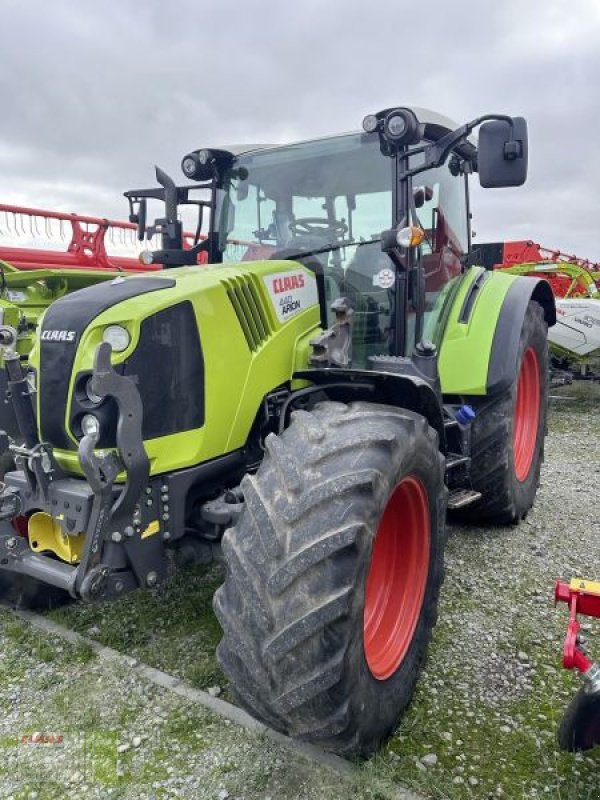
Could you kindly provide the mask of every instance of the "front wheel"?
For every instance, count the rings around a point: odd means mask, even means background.
[[[495,523],[514,523],[525,517],[535,500],[543,457],[548,402],[549,374],[547,328],[542,307],[536,301],[530,301],[522,325],[513,383],[506,391],[496,396],[481,398],[467,398],[477,413],[471,429],[471,484],[473,489],[481,493],[481,498],[473,504],[452,513],[454,518],[470,521],[488,520]]]
[[[215,595],[214,609],[224,631],[217,655],[241,704],[272,727],[345,755],[369,755],[394,730],[413,693],[437,616],[438,595],[442,581],[446,499],[443,458],[438,450],[437,436],[422,416],[405,410],[366,403],[326,403],[319,404],[312,412],[295,411],[289,428],[280,436],[267,438],[267,453],[256,475],[242,481],[246,507],[237,525],[224,534],[223,551],[228,569],[225,583]]]
[[[25,575],[8,570],[0,569],[0,599],[3,603],[20,609],[41,610],[47,610],[61,606],[70,602],[71,598],[68,592]],[[18,516],[13,523],[4,522],[0,523],[0,528],[4,532],[22,536],[26,536],[27,528],[27,518]]]

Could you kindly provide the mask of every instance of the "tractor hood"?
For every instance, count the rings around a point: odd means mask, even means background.
[[[99,427],[98,448],[114,448],[118,411],[110,400],[97,403],[89,385],[99,344],[108,341],[113,349],[111,360],[116,371],[134,381],[143,403],[143,437],[155,469],[170,468],[177,450],[162,451],[160,441],[175,440],[189,450],[191,431],[196,431],[197,462],[243,445],[264,396],[275,386],[291,380],[294,371],[307,365],[309,339],[318,330],[320,317],[317,284],[313,272],[291,261],[261,261],[238,266],[188,267],[170,270],[168,274],[122,278],[75,292],[55,302],[44,315],[30,360],[37,380],[37,409],[40,438],[52,446],[66,469],[77,472],[77,445],[88,425]],[[250,404],[241,405],[240,397],[251,397]],[[221,426],[215,421],[225,411]],[[194,464],[195,455],[185,461]]]

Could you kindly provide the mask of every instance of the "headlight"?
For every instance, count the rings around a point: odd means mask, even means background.
[[[390,138],[395,139],[401,138],[407,130],[407,122],[404,116],[400,114],[392,114],[386,120],[385,125],[386,131],[390,137]]]
[[[413,111],[408,108],[399,108],[390,111],[385,118],[383,125],[383,129],[384,137],[392,144],[396,146],[404,146],[417,143],[421,140],[421,127],[417,118]]]
[[[196,168],[196,159],[191,155],[184,158],[182,162],[182,170],[185,175],[190,178],[193,178]]]
[[[110,325],[105,328],[102,337],[102,341],[110,344],[114,352],[122,352],[127,349],[131,341],[131,337],[127,329],[119,325]]]
[[[90,377],[86,383],[85,391],[88,399],[93,403],[98,403],[102,402],[103,398],[98,395],[93,391],[92,386],[92,378]]]
[[[378,120],[377,116],[373,114],[369,114],[364,118],[362,123],[363,129],[366,133],[372,133],[376,131],[378,127]]]
[[[100,430],[100,424],[98,419],[92,414],[85,414],[81,421],[81,427],[83,435],[91,436],[94,438],[99,438]]]

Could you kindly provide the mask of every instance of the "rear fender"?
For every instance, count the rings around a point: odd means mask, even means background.
[[[521,329],[529,301],[537,301],[543,308],[546,322],[549,327],[556,323],[556,311],[554,297],[549,284],[544,280],[531,277],[519,277],[509,289],[505,297],[497,323],[491,350],[487,380],[487,394],[494,394],[505,390],[512,384],[515,378]]]
[[[544,310],[546,322],[549,326],[555,324],[556,316],[554,298],[549,284],[541,279],[517,276],[498,271],[488,271],[481,268],[471,268],[464,287],[456,295],[445,328],[440,347],[439,370],[443,395],[465,395],[484,396],[502,391],[514,381],[520,333],[528,304],[532,300],[538,301]]]

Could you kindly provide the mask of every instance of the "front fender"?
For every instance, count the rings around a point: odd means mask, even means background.
[[[364,400],[392,405],[416,412],[425,417],[432,428],[438,432],[440,451],[446,452],[445,430],[440,399],[430,384],[425,380],[414,375],[371,370],[327,368],[301,370],[294,374],[294,378],[310,382],[317,386],[321,386],[331,399],[346,402],[354,400]],[[371,390],[365,392],[367,385]]]

